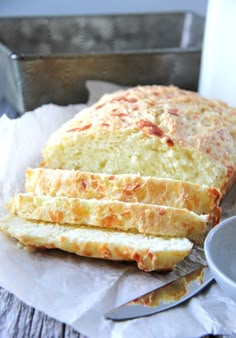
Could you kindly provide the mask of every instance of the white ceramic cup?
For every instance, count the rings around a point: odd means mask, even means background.
[[[204,96],[211,99],[219,99],[226,102],[232,106],[236,106],[236,0],[209,0],[208,5],[206,19],[200,72],[199,85],[199,93]]]

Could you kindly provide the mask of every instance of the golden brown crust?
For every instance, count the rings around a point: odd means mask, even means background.
[[[186,237],[196,242],[201,241],[205,233],[208,215],[198,215],[189,210],[157,205],[138,203],[132,203],[109,200],[85,199],[61,197],[41,196],[25,193],[18,193],[15,197],[10,208],[10,212],[24,218],[34,220],[39,220],[64,224],[76,224],[78,225],[85,224],[93,226],[118,229],[124,231],[137,231],[141,233],[160,236],[179,237]]]
[[[143,176],[151,176],[168,177],[186,180],[219,188],[224,195],[234,182],[236,156],[235,151],[236,140],[235,125],[236,110],[220,102],[207,100],[194,93],[171,86],[139,86],[134,88],[103,96],[95,105],[82,111],[72,120],[67,123],[51,137],[43,152],[44,158],[41,165],[48,168],[77,169],[84,171],[117,173],[139,173]],[[94,155],[93,163],[89,163],[87,154],[89,146]],[[104,147],[103,152],[99,153],[100,160],[95,159],[98,149],[96,142]],[[129,148],[133,146],[133,141],[137,145],[129,152]],[[105,150],[105,143],[111,148]],[[127,158],[124,156],[127,151]],[[132,155],[134,159],[129,159]]]
[[[124,233],[112,230],[83,227],[67,226],[56,224],[50,224],[39,222],[29,222],[13,216],[8,216],[0,220],[0,230],[6,235],[17,239],[21,243],[26,246],[38,248],[52,249],[56,248],[82,256],[123,261],[133,261],[137,262],[139,269],[146,271],[162,270],[167,271],[173,270],[176,264],[183,260],[190,252],[192,248],[192,244],[185,238],[179,239],[166,239],[149,236],[145,236],[140,234]]]

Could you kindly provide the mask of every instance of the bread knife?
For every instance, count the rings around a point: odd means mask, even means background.
[[[198,293],[210,283],[213,279],[209,269],[206,265],[201,267],[166,284],[140,296],[128,302],[113,309],[104,315],[107,318],[115,321],[119,321],[137,318],[147,316],[161,312],[174,307],[186,301]]]

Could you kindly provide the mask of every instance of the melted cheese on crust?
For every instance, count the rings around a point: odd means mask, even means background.
[[[194,93],[174,87],[154,86],[139,86],[134,88],[103,96],[95,105],[81,112],[52,135],[43,151],[43,161],[40,165],[47,168],[70,169],[76,169],[87,172],[115,174],[129,173],[144,176],[152,176],[179,179],[218,188],[225,193],[235,180],[235,164],[236,160],[235,149],[236,141],[235,134],[236,110],[220,102],[207,100]]]

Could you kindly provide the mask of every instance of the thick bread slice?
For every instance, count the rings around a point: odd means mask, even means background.
[[[134,202],[163,205],[179,208],[186,208],[198,214],[211,214],[214,219],[213,224],[219,223],[220,214],[219,201],[221,196],[217,189],[184,181],[164,178],[150,177],[145,177],[132,174],[110,175],[103,173],[90,173],[71,170],[49,169],[38,168],[34,169],[28,168],[26,172],[25,191],[39,195],[62,196],[89,199],[93,198],[117,200],[127,202]]]
[[[161,236],[186,237],[196,242],[201,241],[206,229],[207,215],[198,215],[193,212],[186,209],[180,209],[171,207],[140,203],[132,203],[109,200],[85,199],[61,197],[53,197],[44,195],[40,196],[27,193],[18,193],[14,198],[10,204],[9,211],[23,218],[27,219],[80,225],[84,224],[108,228],[113,228],[125,231],[137,231],[141,233]]]
[[[220,102],[208,100],[195,93],[170,86],[139,86],[130,89],[103,96],[97,103],[79,113],[51,136],[43,151],[43,160],[41,164],[44,168],[65,169],[75,169],[86,172],[117,174],[129,173],[144,176],[151,176],[172,178],[217,188],[224,194],[232,185],[235,181],[236,165],[236,155],[235,122],[236,110]]]
[[[185,258],[190,252],[192,248],[192,244],[187,238],[175,238],[167,239],[139,234],[127,233],[101,228],[66,226],[62,225],[38,222],[29,222],[13,216],[7,216],[0,220],[0,231],[11,237],[13,237],[20,241],[23,245],[31,247],[52,249],[56,248],[83,256],[115,260],[136,261],[138,265],[139,269],[146,271],[161,270],[173,270],[174,266]]]

